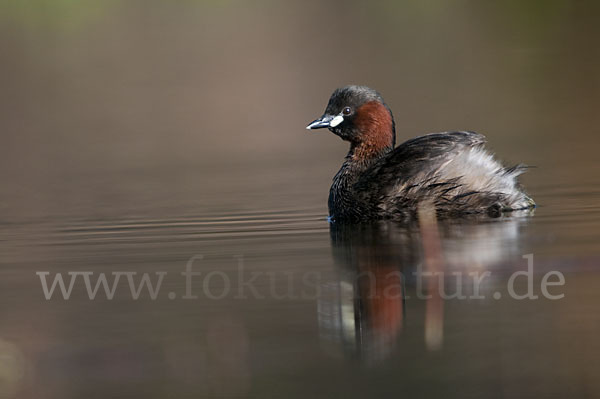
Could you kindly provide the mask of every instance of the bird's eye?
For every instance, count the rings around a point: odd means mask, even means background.
[[[345,115],[349,115],[351,112],[351,108],[349,107],[345,107],[342,112],[344,116]]]

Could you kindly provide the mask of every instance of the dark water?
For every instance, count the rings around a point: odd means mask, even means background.
[[[598,107],[600,96],[597,8],[593,3],[546,2],[526,7],[515,1],[493,7],[471,2],[425,7],[418,2],[365,9],[361,4],[261,3],[252,6],[234,2],[134,3],[98,2],[82,7],[78,3],[38,1],[25,6],[6,2],[0,22],[2,105],[0,239],[0,398],[153,397],[364,397],[408,395],[418,397],[600,397],[600,329],[600,185],[597,162]],[[332,88],[351,81],[378,87],[396,114],[399,141],[430,130],[469,129],[483,132],[501,159],[535,165],[521,180],[539,206],[534,213],[487,220],[454,220],[405,225],[377,223],[345,228],[326,222],[326,192],[347,148],[332,135],[306,133],[303,126],[320,113]],[[514,299],[507,290],[513,272],[527,271],[530,258],[533,299]],[[80,272],[66,301],[58,289],[46,300],[41,282],[61,272],[68,287],[69,273]],[[100,272],[111,282],[121,273],[111,300],[101,287],[92,301],[83,279],[87,272],[93,289]],[[145,287],[134,300],[128,278],[139,284],[145,272],[154,286],[162,275],[155,298]],[[564,276],[564,284],[548,287],[552,300],[540,288],[547,273]],[[523,296],[529,288],[524,275],[515,279],[514,292]],[[472,278],[487,273],[476,299]],[[421,272],[441,273],[442,278],[418,279]],[[442,298],[457,292],[459,283],[466,298]],[[338,15],[326,24],[314,15]],[[201,275],[182,276],[187,267]],[[315,57],[324,51],[337,57]]]

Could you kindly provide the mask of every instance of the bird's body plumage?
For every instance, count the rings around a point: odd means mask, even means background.
[[[334,178],[329,197],[330,215],[336,219],[407,219],[415,216],[419,203],[432,202],[440,216],[453,216],[482,213],[494,215],[499,212],[532,207],[533,202],[520,188],[515,178],[527,168],[521,165],[506,169],[484,149],[485,137],[473,132],[447,132],[430,134],[409,140],[379,158],[365,161],[354,161],[350,154]]]

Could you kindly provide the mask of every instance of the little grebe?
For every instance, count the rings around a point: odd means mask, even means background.
[[[334,91],[322,116],[308,125],[307,129],[327,128],[344,140],[350,142],[350,149],[341,168],[334,178],[330,191],[328,203],[331,220],[356,221],[378,219],[406,220],[416,216],[419,205],[424,202],[432,203],[440,217],[463,216],[469,214],[485,214],[498,217],[504,212],[535,207],[535,202],[522,191],[516,179],[527,167],[522,165],[505,168],[484,149],[485,137],[474,132],[462,131],[429,134],[409,140],[395,148],[395,123],[391,111],[378,92],[367,87],[351,85]]]

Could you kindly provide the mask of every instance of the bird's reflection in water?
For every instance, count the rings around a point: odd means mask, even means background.
[[[404,225],[383,221],[357,225],[331,224],[330,231],[333,255],[336,267],[335,278],[322,284],[318,306],[318,315],[321,340],[327,350],[341,351],[346,355],[358,358],[368,364],[376,364],[392,354],[402,331],[405,320],[411,317],[406,311],[407,291],[412,293],[409,300],[425,300],[424,313],[424,341],[426,350],[437,350],[443,346],[444,295],[450,295],[453,289],[444,289],[444,283],[459,273],[463,275],[501,268],[508,259],[513,259],[519,252],[519,228],[527,219],[515,216],[497,220],[437,221],[433,213],[425,211],[420,213],[420,223]],[[420,292],[426,294],[415,299],[412,292]]]

